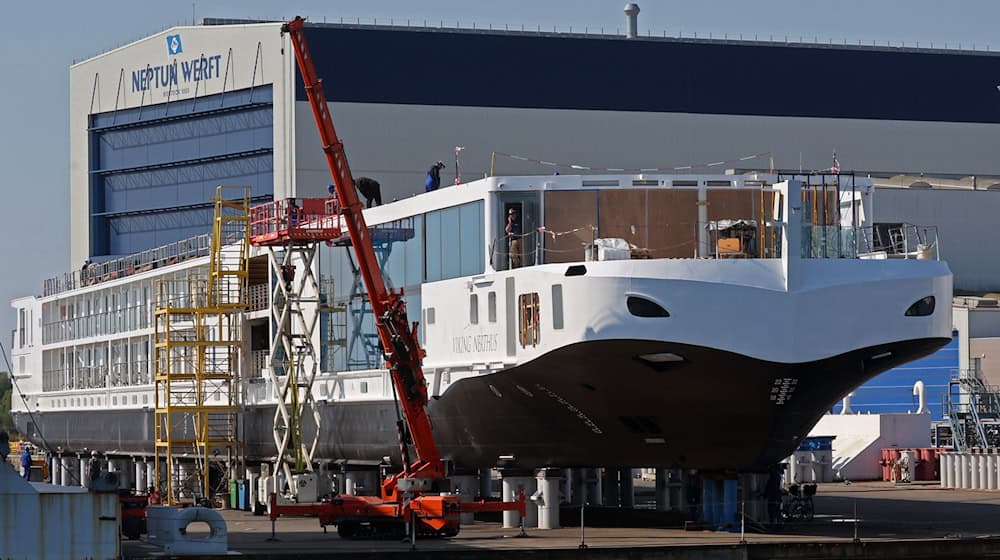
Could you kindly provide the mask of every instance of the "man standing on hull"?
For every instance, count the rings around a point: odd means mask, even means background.
[[[368,177],[358,177],[355,181],[356,187],[366,200],[367,208],[372,208],[373,206],[381,206],[382,202],[380,188],[380,183],[375,180]]]
[[[428,171],[425,181],[425,187],[426,193],[440,189],[440,170],[444,168],[445,164],[441,161],[437,161]]]
[[[505,232],[508,238],[509,244],[510,269],[520,268],[522,265],[522,228],[519,214],[516,208],[510,208],[508,211],[508,217]]]

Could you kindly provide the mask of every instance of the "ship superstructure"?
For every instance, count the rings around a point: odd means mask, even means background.
[[[713,470],[762,469],[789,454],[823,412],[853,388],[882,371],[934,351],[951,340],[951,273],[938,256],[935,229],[906,225],[888,229],[870,226],[871,182],[844,175],[637,175],[493,176],[365,210],[386,282],[404,291],[411,320],[420,322],[435,436],[444,457],[466,467],[495,465],[501,455],[523,466],[681,466]],[[92,449],[125,454],[151,454],[153,438],[151,290],[158,280],[196,275],[208,261],[205,244],[194,240],[88,269],[48,283],[42,296],[16,300],[15,373],[32,413],[14,406],[19,429],[69,453]],[[373,318],[347,245],[321,246],[312,271],[320,282],[313,303],[320,317],[312,339],[321,363],[312,388],[323,427],[315,456],[330,460],[375,461],[398,454],[391,389],[375,336]],[[264,461],[274,455],[275,388],[268,374],[272,328],[268,307],[275,280],[263,253],[249,258],[241,385],[246,459]]]

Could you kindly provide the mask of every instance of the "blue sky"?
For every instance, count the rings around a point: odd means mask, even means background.
[[[14,318],[6,303],[13,297],[39,293],[43,279],[79,266],[68,262],[69,177],[68,110],[68,67],[75,62],[177,24],[191,23],[192,2],[40,0],[32,2],[4,2],[0,11],[7,24],[0,38],[0,180],[5,216],[0,221],[0,252],[7,262],[0,284],[0,334],[7,345]],[[804,0],[724,0],[685,2],[640,1],[639,29],[642,34],[753,37],[865,43],[948,46],[1000,50],[996,21],[1000,20],[1000,3],[988,1],[850,0],[823,3]],[[195,17],[289,18],[299,13],[318,21],[354,20],[403,23],[442,22],[449,26],[503,26],[581,31],[601,29],[611,32],[624,27],[623,1],[581,0],[519,0],[484,2],[448,0],[283,1],[247,0],[201,1],[194,3]],[[840,69],[849,77],[850,68]]]

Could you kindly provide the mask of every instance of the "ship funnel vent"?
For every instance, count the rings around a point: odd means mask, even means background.
[[[636,38],[638,34],[637,17],[640,11],[639,5],[630,2],[626,4],[624,10],[626,17],[626,38]]]

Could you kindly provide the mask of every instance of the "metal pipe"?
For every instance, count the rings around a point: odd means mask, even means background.
[[[637,17],[640,11],[639,6],[636,4],[631,2],[626,4],[624,10],[626,17],[626,37],[630,39],[637,38],[638,34],[637,27]]]
[[[926,395],[925,384],[921,379],[915,382],[913,387],[912,394],[918,397],[918,408],[915,414],[924,414],[929,413],[926,404]]]

